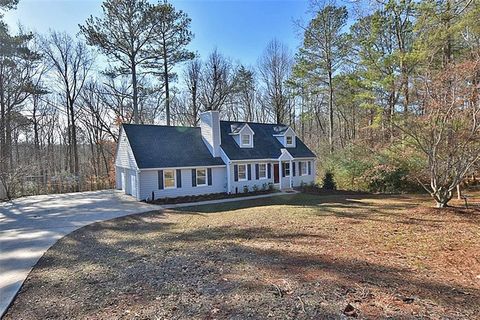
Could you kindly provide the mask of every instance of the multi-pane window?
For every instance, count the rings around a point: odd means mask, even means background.
[[[293,137],[291,136],[286,136],[286,144],[288,145],[292,145],[293,143]]]
[[[175,170],[164,170],[164,187],[167,188],[175,188]]]
[[[267,164],[259,164],[258,167],[259,172],[258,173],[259,179],[266,179],[267,177]]]
[[[249,134],[242,134],[241,137],[241,141],[242,145],[250,145],[250,138],[251,138]]]
[[[284,162],[286,163],[283,163],[283,168],[284,176],[290,176],[290,166],[288,162]]]
[[[307,161],[302,161],[301,164],[301,173],[302,177],[304,175],[308,175],[308,165]]]
[[[247,180],[247,171],[246,169],[247,165],[245,164],[241,165],[238,165],[238,180],[242,181]]]
[[[207,184],[207,178],[206,169],[197,169],[196,174],[196,180],[197,186],[206,186]]]

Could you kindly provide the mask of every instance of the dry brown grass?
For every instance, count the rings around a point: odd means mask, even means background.
[[[421,318],[474,319],[480,312],[480,209],[433,209],[428,198],[416,196],[319,196],[299,194],[295,195],[199,207],[161,213],[152,213],[118,219],[85,227],[62,239],[45,254],[28,278],[5,319],[85,318],[92,319],[136,318],[141,319],[266,319],[308,319],[341,318],[347,305],[351,304],[359,318]]]

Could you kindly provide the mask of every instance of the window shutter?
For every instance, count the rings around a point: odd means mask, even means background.
[[[238,181],[238,165],[234,165],[234,181]]]
[[[158,173],[158,189],[160,189],[160,190],[164,189],[163,174],[163,170],[159,170]]]
[[[268,173],[268,179],[271,179],[271,163],[268,163],[268,171],[267,169]]]
[[[308,175],[311,175],[311,161],[308,161]]]
[[[248,164],[247,166],[247,170],[248,180],[251,180],[252,179],[251,170],[251,164]]]
[[[301,160],[298,164],[299,174],[300,177],[302,174],[302,162]]]
[[[197,186],[196,179],[196,169],[192,169],[191,171],[192,175],[192,187],[196,187]]]
[[[296,176],[296,162],[292,162],[293,176]]]
[[[256,164],[255,165],[256,179],[257,180],[259,180],[259,165],[258,163]]]
[[[212,170],[211,168],[207,168],[207,173],[208,185],[212,185]]]
[[[285,169],[286,167],[285,163],[282,163],[282,177],[283,177],[287,176],[285,174]]]
[[[181,188],[182,186],[182,180],[181,173],[181,169],[177,169],[176,172],[176,180],[177,188]]]

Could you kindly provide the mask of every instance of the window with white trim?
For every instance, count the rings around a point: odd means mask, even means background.
[[[241,181],[246,181],[247,179],[247,165],[245,164],[239,164],[238,167],[238,180]]]
[[[196,185],[199,186],[207,186],[207,170],[205,169],[196,169]]]
[[[251,142],[251,135],[247,134],[242,134],[241,137],[241,142],[242,146],[250,146]]]
[[[293,145],[293,136],[286,136],[286,145]]]
[[[284,175],[285,177],[289,177],[290,175],[290,167],[289,162],[284,162],[283,165],[283,169]]]
[[[267,164],[263,163],[264,164],[259,164],[258,167],[259,172],[258,173],[259,179],[267,179]]]
[[[164,173],[164,188],[167,189],[174,188],[176,187],[175,178],[176,173],[175,170],[164,170],[163,175]]]
[[[301,176],[308,175],[308,165],[307,161],[302,161],[301,164]]]

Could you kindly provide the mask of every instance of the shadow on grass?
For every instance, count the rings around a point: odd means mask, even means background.
[[[438,219],[431,215],[427,217],[419,217],[409,211],[419,209],[429,199],[426,197],[419,202],[419,198],[414,198],[407,195],[327,195],[323,196],[306,194],[294,194],[269,198],[199,206],[178,208],[169,212],[180,214],[205,215],[212,213],[221,213],[230,212],[236,210],[252,209],[273,206],[284,206],[293,212],[295,208],[305,208],[312,209],[308,214],[316,216],[332,216],[340,218],[350,218],[358,222],[351,221],[351,223],[357,223],[361,221],[374,221],[390,223],[399,223],[411,225],[417,224],[432,227],[437,227],[439,223],[445,222],[445,215],[442,215],[442,211],[438,212]],[[451,213],[459,218],[464,222],[478,223],[480,216],[476,214],[471,210],[466,214],[462,214],[462,210],[454,209]],[[427,210],[435,210],[432,208],[424,207]]]
[[[5,319],[32,318],[108,318],[127,317],[125,310],[145,318],[225,318],[236,319],[273,317],[302,319],[323,318],[339,318],[348,298],[348,292],[359,286],[368,286],[385,295],[414,295],[421,302],[429,300],[448,310],[454,310],[463,316],[472,316],[478,313],[479,290],[441,282],[418,276],[409,269],[389,266],[378,262],[374,263],[355,258],[343,258],[332,253],[326,254],[308,254],[289,250],[290,241],[300,241],[310,246],[310,252],[315,252],[315,242],[307,242],[312,238],[325,239],[329,236],[264,227],[250,227],[226,226],[202,228],[180,229],[173,223],[165,221],[162,214],[150,213],[95,224],[78,230],[58,242],[44,255],[26,281]],[[292,284],[288,294],[277,295],[270,279],[288,279]],[[263,242],[277,245],[274,249],[255,246]],[[362,206],[355,200],[345,200],[345,205]],[[290,205],[299,206],[299,198],[290,198]],[[270,199],[270,203],[285,204],[283,199]],[[308,205],[325,204],[311,199]],[[239,202],[228,206],[234,206],[238,209]]]

